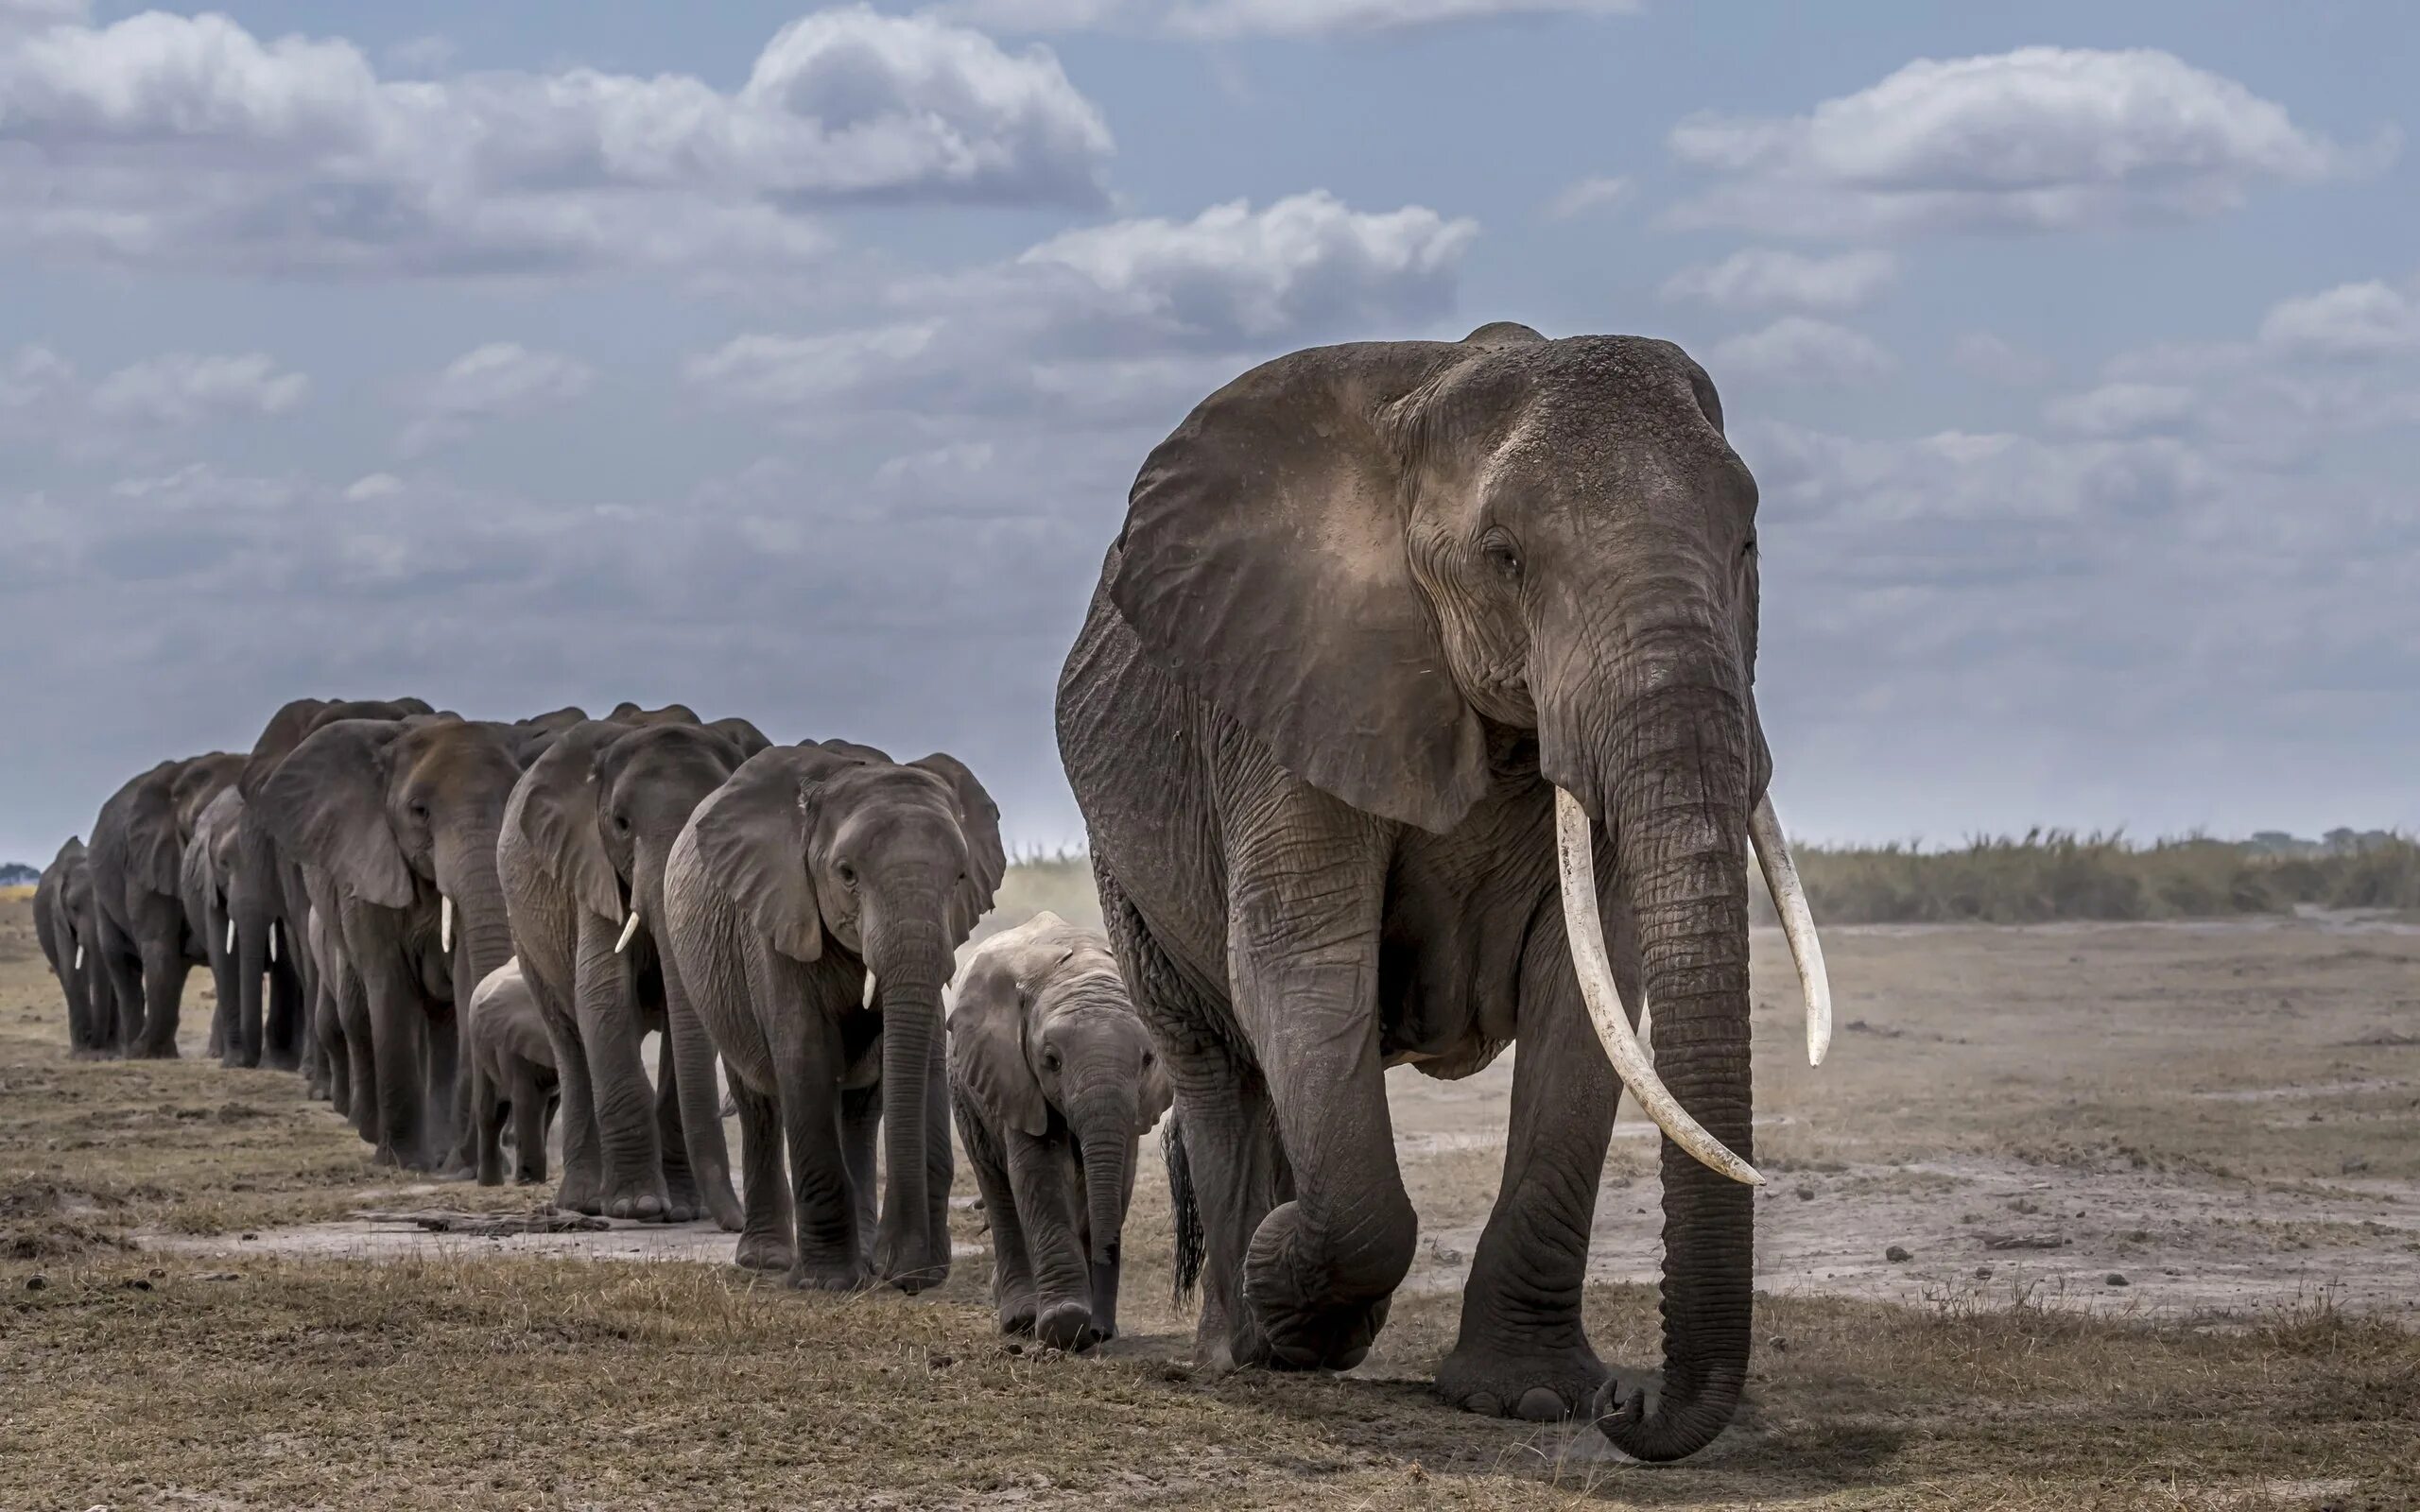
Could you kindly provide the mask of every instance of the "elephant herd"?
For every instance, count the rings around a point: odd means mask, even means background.
[[[1397,1167],[1383,1073],[1468,1076],[1516,1040],[1504,1175],[1436,1385],[1453,1405],[1534,1418],[1589,1417],[1631,1456],[1669,1461],[1703,1448],[1734,1416],[1747,1374],[1754,1243],[1746,859],[1758,859],[1798,969],[1813,1062],[1831,1034],[1824,959],[1767,789],[1772,768],[1754,693],[1759,603],[1755,482],[1727,442],[1715,385],[1679,347],[1632,336],[1547,337],[1502,322],[1461,339],[1318,347],[1262,364],[1204,400],[1144,461],[1057,690],[1059,754],[1087,827],[1106,937],[1045,916],[955,961],[1005,872],[997,811],[969,770],[946,755],[907,764],[845,741],[776,747],[748,724],[670,709],[475,722],[402,702],[288,704],[248,753],[166,763],[126,784],[43,880],[43,935],[65,983],[78,1054],[173,1055],[179,988],[196,964],[217,977],[212,1047],[232,1064],[295,1067],[392,1162],[500,1178],[507,1120],[520,1176],[544,1177],[546,1107],[561,1102],[563,1207],[637,1219],[711,1218],[739,1234],[737,1261],[814,1287],[926,1286],[946,1273],[952,1117],[990,1218],[1001,1324],[1073,1348],[1112,1332],[1135,1139],[1167,1108],[1179,1275],[1202,1290],[1195,1352],[1210,1365],[1340,1370],[1365,1356],[1412,1261],[1419,1224]],[[1620,1394],[1581,1324],[1588,1238],[1617,1099],[1627,1089],[1662,1132],[1664,1371]],[[735,1194],[715,1070],[736,1104],[744,1168]],[[640,1061],[648,1031],[664,1034],[653,1079]],[[1652,1001],[1654,1056],[1636,1033]]]

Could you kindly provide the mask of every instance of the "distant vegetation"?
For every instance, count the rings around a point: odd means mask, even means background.
[[[2142,920],[2289,913],[2300,905],[2420,911],[2420,841],[2390,832],[2336,830],[2317,841],[2268,831],[2239,842],[2194,836],[2140,844],[2119,835],[2037,829],[2021,837],[1984,837],[1951,850],[1916,845],[1803,849],[1795,852],[1818,923],[1973,922],[2029,923],[2066,919]],[[1045,907],[1080,923],[1098,923],[1098,906],[1089,863],[1081,853],[1034,852],[1016,858],[986,929],[1011,927]],[[1771,921],[1771,911],[1759,885],[1754,898],[1760,921]]]
[[[40,879],[40,868],[22,863],[0,863],[0,886],[34,885]]]

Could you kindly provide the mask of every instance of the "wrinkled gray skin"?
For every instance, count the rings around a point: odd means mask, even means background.
[[[503,1131],[509,1119],[514,1130],[514,1182],[540,1185],[547,1180],[547,1133],[560,1098],[553,1041],[517,962],[510,960],[479,984],[472,996],[464,1031],[470,1073],[467,1108],[472,1126],[478,1184],[496,1186],[504,1181]]]
[[[1124,1220],[1131,1202],[1136,1143],[1169,1106],[1168,1089],[1142,1022],[1136,1015],[1104,936],[1046,913],[984,942],[966,963],[948,1022],[948,1074],[956,1124],[982,1194],[994,1254],[993,1293],[1003,1332],[1032,1334],[1052,1347],[1076,1350],[1115,1336]]]
[[[945,754],[901,765],[872,747],[836,742],[770,748],[752,757],[697,808],[672,849],[664,882],[669,951],[686,992],[670,1006],[676,1055],[684,1069],[720,1052],[741,1119],[744,1211],[737,1263],[786,1273],[792,1286],[848,1290],[880,1279],[911,1293],[945,1280],[950,1262],[945,1209],[952,1167],[940,1002],[960,945],[988,906],[1005,868],[996,809],[970,771]],[[875,1218],[875,1127],[879,1124],[887,1185]],[[713,1097],[685,1099],[683,1115],[698,1121],[714,1112]],[[692,1123],[691,1147],[707,1148],[705,1129]],[[790,1180],[781,1180],[786,1139]]]
[[[192,967],[209,963],[201,942],[189,928],[182,895],[182,852],[202,810],[239,772],[243,758],[223,752],[165,762],[127,782],[100,808],[88,850],[96,924],[96,948],[87,954],[112,1006],[117,1049],[129,1057],[175,1058],[182,988]]]
[[[372,1129],[379,1160],[418,1169],[470,1169],[469,1131],[457,1105],[460,1062],[457,1005],[466,1005],[475,985],[513,954],[496,868],[496,840],[507,799],[520,774],[514,728],[440,714],[391,720],[345,718],[320,725],[292,749],[251,801],[281,849],[300,862],[312,881],[310,904],[334,922],[328,933],[358,979],[369,1046],[348,1035],[353,1110],[357,1125]],[[451,949],[441,939],[441,898],[454,902]]]
[[[86,847],[80,837],[70,837],[40,877],[33,904],[39,944],[54,974],[59,977],[68,1012],[71,1057],[91,1059],[108,1053],[114,1045],[114,1025],[101,1017],[94,1000],[96,982],[92,954],[95,931]]]
[[[1757,614],[1754,482],[1726,442],[1713,384],[1678,347],[1627,336],[1549,341],[1503,324],[1457,343],[1375,343],[1304,351],[1252,370],[1202,404],[1147,460],[1059,691],[1058,726],[1064,766],[1087,820],[1111,936],[1170,1074],[1207,1255],[1198,1349],[1205,1359],[1298,1368],[1348,1366],[1363,1356],[1412,1257],[1417,1223],[1397,1170],[1381,1071],[1409,1060],[1432,1076],[1468,1075],[1519,1037],[1505,1177],[1467,1286],[1459,1344],[1439,1369],[1440,1393],[1471,1410],[1547,1418],[1596,1410],[1614,1443],[1636,1458],[1672,1460],[1708,1444],[1733,1415],[1748,1366],[1752,1194],[1663,1143],[1665,1370],[1657,1400],[1610,1401],[1579,1314],[1586,1243],[1618,1087],[1583,1015],[1557,895],[1551,791],[1567,789],[1595,822],[1602,922],[1625,1002],[1654,1002],[1656,1070],[1683,1107],[1731,1150],[1751,1158],[1745,826],[1770,771],[1752,696]]]
[[[694,807],[768,741],[744,719],[702,726],[682,706],[650,712],[624,705],[614,720],[582,722],[561,730],[525,773],[508,803],[497,862],[523,968],[563,1066],[565,1167],[558,1205],[628,1219],[685,1221],[706,1211],[734,1230],[741,1220],[719,1120],[701,1123],[704,1147],[692,1149],[684,1133],[681,1099],[717,1096],[711,1052],[696,1066],[678,1061],[667,1021],[668,1002],[683,990],[659,944],[665,860]],[[650,1030],[662,1033],[657,1078],[651,1087],[643,1063],[642,1038]],[[631,914],[639,920],[626,946],[615,947]]]
[[[340,1114],[353,1114],[352,1072],[337,982],[321,978],[319,954],[303,943],[312,885],[298,859],[282,850],[254,802],[280,765],[315,728],[345,718],[397,719],[432,711],[420,699],[353,701],[302,698],[287,702],[269,719],[248,757],[235,786],[247,804],[237,817],[226,894],[236,935],[233,970],[239,995],[222,1048],[222,1063],[233,1067],[302,1068],[315,1095],[328,1096]],[[369,1033],[365,1010],[355,1014],[353,1030],[366,1045]]]
[[[243,801],[234,782],[228,782],[202,809],[182,851],[180,893],[190,936],[200,945],[215,985],[215,1005],[206,1054],[221,1057],[233,1022],[241,1007],[236,957],[228,948],[229,915],[225,888]]]

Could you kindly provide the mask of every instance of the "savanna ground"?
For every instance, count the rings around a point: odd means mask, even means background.
[[[1170,1507],[1685,1505],[1962,1509],[2420,1507],[2420,928],[2390,919],[1828,930],[1842,1030],[1822,1073],[1804,1066],[1791,974],[1775,936],[1756,939],[1760,1313],[1748,1405],[1714,1449],[1677,1468],[1615,1463],[1592,1431],[1481,1420],[1437,1406],[1422,1385],[1455,1334],[1459,1284],[1496,1184],[1508,1064],[1458,1085],[1391,1073],[1403,1163],[1424,1220],[1421,1261],[1369,1363],[1344,1379],[1214,1376],[1189,1366],[1189,1322],[1167,1299],[1166,1188],[1148,1165],[1130,1228],[1126,1336],[1098,1359],[1022,1351],[991,1332],[981,1225],[960,1171],[956,1274],[938,1295],[830,1299],[793,1294],[721,1264],[727,1239],[651,1230],[491,1241],[342,1221],[362,1209],[530,1209],[531,1192],[399,1184],[294,1078],[200,1063],[69,1063],[55,991],[18,899],[0,917],[0,1507],[914,1507],[1001,1504]],[[1609,1362],[1654,1363],[1655,1147],[1626,1108],[1600,1199],[1590,1328]],[[1027,875],[1017,898],[1081,912],[1081,886],[1046,871]],[[198,974],[185,1019],[191,1058],[210,1007]]]

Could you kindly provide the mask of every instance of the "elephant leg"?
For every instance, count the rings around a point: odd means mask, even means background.
[[[791,1198],[785,1181],[782,1125],[778,1099],[755,1091],[735,1075],[731,1079],[731,1091],[740,1125],[744,1214],[741,1234],[735,1252],[735,1263],[745,1269],[786,1272],[795,1262]]]
[[[130,1054],[142,1058],[178,1058],[176,1038],[181,1016],[182,996],[192,968],[180,941],[172,938],[149,943],[144,950],[141,969],[144,1003],[141,1032]]]
[[[1005,1151],[993,1130],[962,1102],[956,1109],[956,1123],[980,1194],[994,1254],[993,1295],[1001,1332],[1012,1334],[1031,1334],[1037,1314],[1037,1291],[1029,1259],[1029,1248],[1019,1216]]]
[[[1585,1016],[1559,919],[1542,919],[1530,936],[1522,965],[1515,1058],[1504,1175],[1497,1199],[1478,1246],[1465,1290],[1459,1342],[1438,1368],[1437,1390],[1443,1400],[1475,1412],[1551,1421],[1587,1411],[1607,1373],[1588,1342],[1582,1321],[1582,1299],[1595,1206],[1620,1088]],[[1625,1003],[1642,1002],[1635,941],[1625,912],[1608,910],[1609,951]]]
[[[395,969],[363,972],[367,991],[377,1111],[375,1159],[385,1164],[426,1170],[431,1163],[426,1141],[427,1125],[424,1102],[426,1087],[425,1050],[427,1017],[415,985],[400,979]]]
[[[473,1135],[476,1183],[486,1188],[504,1184],[501,1135],[508,1109],[501,1089],[484,1067],[474,1060],[466,1104]]]
[[[550,1091],[543,1085],[538,1066],[516,1057],[510,1065],[509,1095],[515,1132],[515,1181],[525,1184],[544,1184],[548,1175],[547,1117],[553,1100]]]
[[[332,1005],[345,1042],[351,1087],[349,1116],[363,1141],[377,1144],[381,1126],[379,1087],[376,1072],[376,1054],[366,988],[357,971],[349,966],[331,974]]]
[[[1246,1338],[1242,1270],[1248,1244],[1265,1216],[1286,1194],[1290,1180],[1260,1078],[1210,1025],[1215,1009],[1161,949],[1098,855],[1095,871],[1102,901],[1105,926],[1135,1005],[1161,1050],[1175,1093],[1175,1114],[1184,1128],[1190,1180],[1188,1192],[1171,1196],[1197,1209],[1202,1253],[1195,1358],[1203,1365],[1225,1368],[1253,1358]]]
[[[95,994],[100,1036],[98,1046],[105,1054],[129,1055],[142,1030],[144,1002],[141,959],[130,939],[106,915],[96,918],[95,956],[97,985]]]
[[[657,1076],[655,1086],[655,1112],[664,1179],[670,1201],[669,1220],[681,1224],[697,1218],[704,1211],[683,1132],[680,1072],[668,1025],[659,1037]]]
[[[457,1098],[467,1079],[459,1013],[448,1008],[427,1014],[424,1031],[426,1151],[432,1169],[461,1177],[471,1174],[473,1165],[467,1124],[461,1117]]]
[[[268,1000],[265,1023],[261,1027],[259,1063],[280,1070],[296,1070],[302,1063],[302,982],[290,953],[294,947],[290,932],[282,920],[273,925],[279,933],[280,957],[268,973],[267,987]]]
[[[585,1052],[577,1029],[549,1018],[548,1030],[556,1054],[563,1136],[562,1174],[554,1200],[557,1208],[597,1216],[603,1211],[603,1158]]]
[[[223,1058],[233,1017],[240,1007],[236,989],[237,971],[235,956],[225,949],[226,919],[205,915],[203,926],[214,987],[214,1008],[205,1047],[207,1058]]]
[[[1075,1192],[1075,1158],[1065,1140],[1031,1137],[1012,1128],[1002,1131],[1012,1206],[1030,1266],[1035,1293],[1034,1334],[1041,1342],[1058,1349],[1080,1349],[1094,1342],[1089,1265],[1080,1227],[1081,1203]]]
[[[613,949],[616,929],[583,910],[577,954],[574,1008],[600,1144],[603,1182],[600,1199],[606,1216],[661,1222],[669,1217],[671,1203],[662,1166],[653,1093],[645,1070],[632,989],[621,958]]]
[[[870,1088],[844,1090],[840,1094],[841,1135],[844,1158],[850,1177],[859,1237],[871,1264],[872,1246],[877,1224],[877,1159],[882,1095],[879,1082]]]
[[[668,959],[664,964],[666,1002],[665,1048],[678,1073],[679,1128],[664,1135],[667,1159],[678,1143],[702,1210],[725,1231],[740,1231],[744,1221],[740,1201],[732,1189],[730,1155],[723,1128],[715,1047],[688,995],[682,975]]]
[[[857,1199],[841,1140],[839,1081],[846,1062],[838,1025],[821,1017],[801,1014],[792,1008],[776,1022],[771,1045],[778,1100],[789,1157],[796,1258],[786,1280],[793,1287],[825,1290],[856,1290],[872,1278],[857,1215]]]
[[[329,1100],[334,1111],[340,1117],[350,1117],[353,1096],[353,1086],[350,1049],[332,990],[321,981],[312,994],[313,1038],[319,1042]]]

